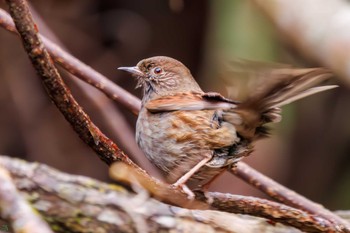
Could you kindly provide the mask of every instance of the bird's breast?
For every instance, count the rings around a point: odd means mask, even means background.
[[[157,166],[168,175],[170,181],[175,181],[194,166],[206,156],[214,156],[215,150],[225,147],[229,147],[237,142],[237,138],[235,128],[231,125],[227,123],[219,123],[215,117],[215,111],[211,110],[191,111],[179,111],[159,113],[149,113],[146,109],[142,109],[137,120],[136,133],[136,138],[139,145],[149,159]]]

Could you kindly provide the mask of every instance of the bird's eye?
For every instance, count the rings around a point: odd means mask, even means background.
[[[157,67],[155,68],[154,68],[153,72],[156,74],[158,74],[162,73],[163,70],[161,69],[163,68]]]

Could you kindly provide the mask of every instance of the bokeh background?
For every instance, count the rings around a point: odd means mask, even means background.
[[[219,77],[226,73],[226,64],[238,57],[251,60],[292,64],[297,67],[311,67],[324,65],[308,56],[308,50],[302,51],[295,49],[293,42],[280,32],[253,1],[237,0],[217,0],[213,1],[193,0],[150,0],[146,1],[126,0],[39,0],[32,0],[31,4],[34,16],[37,21],[40,32],[53,40],[75,56],[135,95],[140,96],[140,90],[134,90],[136,82],[128,75],[118,71],[116,67],[134,65],[141,59],[156,55],[172,56],[186,64],[205,91],[217,91],[225,93],[225,82]],[[322,204],[331,209],[350,209],[350,91],[336,76],[332,82],[341,85],[337,89],[307,98],[284,108],[282,123],[273,126],[272,137],[257,143],[255,152],[245,161],[258,170],[307,197]],[[0,154],[22,158],[31,161],[37,161],[70,173],[85,175],[108,181],[108,168],[87,146],[83,144],[56,108],[49,100],[26,55],[18,38],[5,30],[0,28]],[[111,101],[93,88],[73,78],[60,69],[61,73],[77,99],[98,126],[136,161],[151,173],[156,175],[152,166],[145,159],[133,140],[136,116],[123,107]],[[263,194],[231,175],[225,174],[212,186],[212,190],[265,197]],[[7,9],[4,4],[0,2],[0,7]],[[302,32],[296,30],[294,36]],[[299,9],[303,9],[301,1]]]

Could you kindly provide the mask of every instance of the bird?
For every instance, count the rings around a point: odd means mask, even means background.
[[[269,135],[268,123],[275,123],[281,121],[281,107],[292,102],[310,95],[337,87],[336,85],[316,86],[322,81],[332,76],[332,72],[325,68],[304,68],[300,69],[286,68],[267,69],[261,74],[264,78],[262,83],[248,93],[247,97],[243,100],[232,100],[216,92],[204,92],[195,80],[188,68],[178,60],[164,56],[156,56],[140,60],[136,66],[117,68],[130,73],[137,79],[137,88],[143,88],[143,94],[141,107],[136,124],[136,141],[149,160],[160,169],[168,183],[178,187],[185,187],[191,190],[206,190],[214,180],[227,169],[233,166],[244,157],[248,156],[254,150],[253,143]]]

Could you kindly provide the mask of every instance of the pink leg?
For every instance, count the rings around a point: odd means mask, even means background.
[[[172,185],[176,186],[180,186],[185,184],[195,172],[196,172],[203,166],[212,158],[210,157],[206,158],[205,158],[202,160],[195,166],[181,177]]]
[[[194,193],[184,184],[191,178],[191,176],[195,173],[211,159],[211,157],[207,157],[209,158],[205,158],[202,160],[195,166],[176,181],[172,186],[179,187],[183,190],[183,192],[187,194],[189,199],[194,199],[195,197]]]

